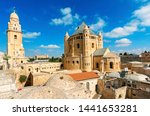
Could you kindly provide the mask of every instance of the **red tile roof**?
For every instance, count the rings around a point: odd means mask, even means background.
[[[94,72],[85,72],[81,73],[67,74],[70,76],[75,80],[78,81],[90,79],[99,78],[98,74]]]

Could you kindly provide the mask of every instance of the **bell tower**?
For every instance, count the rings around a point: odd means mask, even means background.
[[[24,57],[24,50],[22,42],[22,35],[21,26],[19,20],[19,18],[15,11],[12,13],[11,13],[10,17],[10,21],[8,23],[7,38],[7,48],[8,46],[7,51],[8,56],[10,56],[13,61],[15,58]]]

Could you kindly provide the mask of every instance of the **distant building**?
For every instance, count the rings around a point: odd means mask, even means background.
[[[127,63],[133,61],[141,61],[140,55],[134,54],[129,54],[123,55],[125,54],[121,55],[120,54],[121,62],[122,63]]]
[[[103,38],[101,33],[100,32],[97,36],[85,23],[82,23],[73,34],[74,35],[69,36],[69,35],[67,32],[64,38],[64,56],[63,60],[64,68],[69,70],[80,69],[83,71],[90,71],[95,69],[100,71],[102,72],[107,71],[105,72],[118,71],[120,70],[120,57],[110,51],[108,48],[104,49],[103,46]]]
[[[50,57],[47,55],[36,55],[35,58],[37,60],[41,60],[48,59]]]
[[[141,54],[141,61],[144,62],[150,62],[150,52],[145,52]]]

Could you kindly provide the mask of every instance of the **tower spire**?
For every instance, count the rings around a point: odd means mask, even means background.
[[[16,11],[16,7],[14,5],[13,10],[14,14]]]

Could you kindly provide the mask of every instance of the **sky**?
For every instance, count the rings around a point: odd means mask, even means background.
[[[150,51],[150,0],[0,0],[0,52],[7,52],[7,36],[6,32],[8,27],[8,23],[10,15],[13,12],[14,8],[19,17],[20,23],[22,27],[23,35],[23,45],[25,49],[25,55],[28,56],[47,54],[50,56],[61,56],[64,52],[64,36],[67,31],[71,36],[76,29],[83,21],[97,34],[102,31],[104,42],[104,48],[109,47],[111,51],[119,53],[122,52],[136,53],[139,54],[145,50]]]

